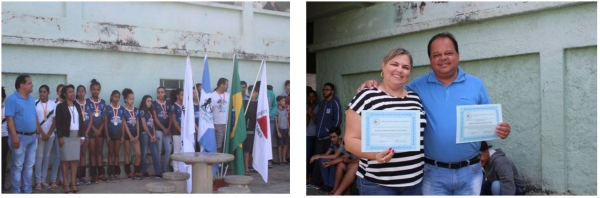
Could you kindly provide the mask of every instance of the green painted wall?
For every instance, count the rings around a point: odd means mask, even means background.
[[[454,34],[458,42],[460,53],[460,66],[468,73],[483,79],[493,103],[502,104],[504,120],[511,124],[512,132],[508,139],[489,142],[495,147],[502,148],[515,163],[530,188],[547,193],[559,194],[596,195],[597,148],[596,75],[597,16],[596,3],[541,3],[521,2],[491,3],[461,2],[439,3],[428,2],[423,13],[413,10],[410,2],[397,3],[385,2],[315,20],[315,44],[309,46],[310,51],[317,53],[317,90],[320,94],[323,83],[332,82],[338,87],[337,95],[345,108],[354,95],[358,86],[368,79],[380,79],[381,62],[385,53],[394,46],[402,46],[412,53],[415,67],[411,75],[411,80],[430,71],[427,53],[427,43],[432,36],[438,33],[448,31]]]

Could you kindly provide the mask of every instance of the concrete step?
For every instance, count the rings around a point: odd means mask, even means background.
[[[239,175],[229,175],[224,178],[224,181],[231,186],[235,186],[244,188],[248,188],[248,186],[251,182],[252,184],[253,179],[251,176]]]
[[[248,194],[252,192],[247,188],[246,188],[235,186],[231,187],[223,187],[218,189],[218,193],[227,194]]]
[[[146,191],[152,193],[175,193],[176,189],[176,185],[168,182],[153,182],[155,183],[150,183],[146,184]]]

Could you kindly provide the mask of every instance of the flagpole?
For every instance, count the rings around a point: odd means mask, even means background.
[[[226,144],[228,137],[229,139],[230,134],[227,130],[228,126],[229,123],[230,122],[226,122],[225,130],[225,137],[223,141],[223,152],[225,149]],[[227,111],[227,117],[226,117],[228,121],[229,121],[230,117],[229,116],[231,109],[231,101],[229,101],[229,103]],[[225,172],[223,172],[223,169],[225,165],[223,164],[221,167],[221,178],[224,178],[225,174]],[[235,59],[236,55],[235,52],[232,60],[233,66],[235,63]]]
[[[261,62],[261,65],[260,65],[256,79],[255,78],[253,89],[251,91],[250,98],[252,98],[252,93],[253,95],[255,88],[256,90],[256,85],[255,87],[257,80],[258,82],[258,77],[259,77],[261,73],[260,73],[263,67],[263,62],[264,64],[265,60],[264,58]],[[248,107],[251,100],[249,99],[246,106],[245,114],[245,116],[248,110]]]

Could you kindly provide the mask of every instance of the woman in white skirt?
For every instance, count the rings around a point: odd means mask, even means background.
[[[60,96],[64,102],[59,104],[56,108],[56,120],[57,134],[59,141],[62,173],[65,181],[63,185],[64,193],[70,193],[68,192],[79,193],[75,186],[76,173],[80,157],[80,146],[84,140],[84,134],[85,130],[83,116],[80,108],[74,103],[75,98],[74,85],[66,85],[61,91]],[[69,164],[71,169],[71,176],[70,185],[67,187],[68,174],[67,172]]]

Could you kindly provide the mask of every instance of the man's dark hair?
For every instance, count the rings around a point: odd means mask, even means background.
[[[5,88],[6,87],[2,86],[2,99],[3,101],[6,97]]]
[[[335,85],[331,84],[333,83],[328,82],[327,84],[326,82],[324,86],[329,86],[333,92],[334,90],[335,92]]]
[[[160,86],[157,88],[157,92],[160,88],[161,89],[165,90],[166,93],[166,88],[162,86]]]
[[[329,132],[329,134],[334,133],[336,133],[338,136],[341,135],[341,129],[338,127],[332,127]]]
[[[49,88],[45,83],[44,85],[40,86],[38,90],[39,91],[42,89],[47,89],[45,90],[49,93],[47,94],[50,94]]]
[[[290,85],[290,80],[286,80],[284,84],[284,86],[286,86]]]
[[[457,42],[452,34],[448,32],[444,32],[436,35],[431,38],[428,44],[428,50],[427,48],[428,53],[428,57],[431,57],[431,46],[432,42],[438,38],[450,38],[454,45],[454,48],[458,54],[459,52],[458,46]]]
[[[30,78],[30,76],[28,75],[21,75],[19,76],[18,76],[15,82],[15,88],[18,89],[19,89],[21,84],[25,84],[26,82],[26,78]]]
[[[61,93],[60,95],[61,99],[66,101],[67,100],[66,97],[67,90],[70,88],[74,90],[75,92],[75,88],[74,85],[70,84],[65,86],[64,86],[62,90],[61,89]]]
[[[257,81],[254,85],[255,88],[257,93],[260,93],[261,81]]]
[[[244,81],[240,81],[241,86],[242,85],[246,85],[247,87],[247,83]]]
[[[267,89],[271,91],[273,90],[273,87],[271,85],[267,85]]]
[[[216,91],[217,88],[221,85],[226,83],[227,82],[229,81],[225,78],[220,78],[217,83],[217,87],[213,90]]]
[[[247,91],[248,90],[252,92],[253,90],[253,87],[255,86],[251,85],[247,87]],[[254,91],[258,92],[258,90],[254,90]],[[245,93],[244,92],[244,94],[245,94]]]

